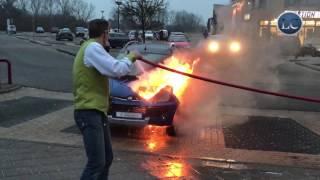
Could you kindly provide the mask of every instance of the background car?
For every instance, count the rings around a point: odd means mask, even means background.
[[[14,25],[8,25],[7,28],[7,33],[10,34],[16,34],[16,26]]]
[[[154,35],[152,31],[151,30],[147,30],[145,33],[145,39],[148,40],[153,40],[154,39]]]
[[[127,76],[117,79],[110,80],[111,109],[108,113],[108,118],[111,124],[116,124],[140,126],[152,125],[161,126],[166,126],[168,135],[175,135],[175,129],[173,123],[173,119],[179,105],[179,101],[173,93],[171,87],[165,87],[157,94],[149,100],[145,100],[132,90],[127,84],[138,79],[138,75],[142,74],[141,70],[138,67],[134,66],[130,74]],[[139,50],[145,58],[155,63],[159,63],[163,61],[164,58],[170,56],[172,53],[172,49],[168,44],[162,43],[152,43],[142,44],[138,42],[129,42],[128,45],[121,50],[118,58],[122,58],[126,55],[128,50]],[[153,69],[153,67],[149,66],[144,69],[146,71]]]
[[[136,32],[135,30],[131,30],[130,32],[129,30],[128,37],[130,41],[132,40],[135,40],[135,36]]]
[[[56,36],[56,40],[58,41],[62,40],[66,40],[73,41],[73,35],[70,29],[68,28],[64,28],[60,30],[59,31]]]
[[[229,57],[238,57],[243,54],[244,50],[244,46],[239,38],[230,35],[218,34],[220,35],[215,35],[209,36],[205,42],[201,44],[202,48],[206,51],[206,54],[211,55],[209,56],[228,58]]]
[[[191,44],[187,37],[184,35],[170,35],[170,38],[169,36],[168,41],[170,45],[175,47],[178,48],[190,48],[191,46]]]
[[[58,33],[59,32],[59,28],[57,27],[52,27],[50,31],[52,33]]]
[[[75,36],[78,37],[84,37],[85,35],[85,28],[83,27],[76,27],[75,30]]]
[[[175,35],[183,35],[184,37],[185,33],[181,32],[170,32],[170,35],[168,36]]]
[[[37,26],[35,32],[38,33],[44,33],[45,31],[43,27],[39,26]]]
[[[314,57],[319,57],[320,55],[320,38],[315,38],[307,40],[303,46],[301,47],[296,55],[296,59],[297,58],[300,56],[306,56],[308,55]]]
[[[128,37],[125,33],[109,33],[109,40],[110,46],[111,48],[115,48],[120,47],[120,48],[124,47],[125,44],[130,41]]]

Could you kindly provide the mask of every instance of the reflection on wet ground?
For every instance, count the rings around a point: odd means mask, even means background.
[[[142,168],[146,170],[153,176],[160,179],[166,178],[173,179],[197,179],[196,176],[198,176],[198,171],[193,168],[190,163],[185,161],[186,160],[168,158],[160,157],[152,157],[148,159],[142,164]]]
[[[243,117],[230,115],[223,117],[224,123],[216,123],[202,127],[188,127],[186,131],[179,132],[177,137],[167,136],[165,127],[147,126],[143,128],[123,126],[112,126],[111,129],[113,149],[118,150],[148,153],[181,158],[197,158],[215,161],[223,161],[231,164],[236,162],[229,162],[228,159],[244,162],[250,162],[283,165],[289,165],[297,164],[306,167],[319,167],[320,156],[305,157],[305,154],[297,155],[298,154],[291,155],[285,152],[299,152],[295,150],[305,153],[316,151],[319,143],[311,143],[317,142],[319,137],[311,133],[291,119],[283,119],[275,117],[259,117],[249,116]],[[76,127],[72,127],[64,130],[63,132],[73,132],[78,131]],[[172,165],[172,167],[181,167],[177,166]]]

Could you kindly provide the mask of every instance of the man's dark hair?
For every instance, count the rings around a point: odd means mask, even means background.
[[[109,24],[107,20],[101,19],[96,19],[89,22],[89,37],[91,38],[95,38],[100,37],[107,29],[108,31],[109,25]]]

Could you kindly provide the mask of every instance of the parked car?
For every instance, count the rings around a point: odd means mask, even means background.
[[[56,40],[58,41],[63,40],[67,39],[65,40],[73,41],[73,35],[70,29],[68,28],[64,28],[60,30],[59,31],[56,36]]]
[[[168,39],[169,44],[174,47],[177,48],[191,48],[191,44],[187,37],[183,35],[170,35],[170,37]]]
[[[110,29],[110,31],[108,32],[113,33],[122,33],[122,30],[120,29]]]
[[[181,32],[170,32],[170,35],[168,36],[175,35],[181,35],[185,36],[185,33]]]
[[[303,46],[301,47],[296,55],[296,59],[297,58],[300,56],[306,56],[308,55],[314,57],[319,57],[320,55],[320,39],[318,38],[312,38],[314,39],[307,40]]]
[[[120,48],[124,47],[125,44],[130,41],[128,37],[125,33],[109,33],[109,39],[110,47],[113,48],[122,47]]]
[[[130,32],[129,30],[128,37],[130,41],[132,40],[135,40],[136,39],[135,35],[136,37],[136,31],[135,30],[131,30]]]
[[[166,126],[168,135],[175,135],[175,128],[173,124],[173,119],[179,105],[179,101],[172,91],[172,87],[166,87],[164,88],[150,100],[146,100],[141,97],[128,86],[129,83],[138,79],[138,75],[142,74],[141,70],[133,65],[131,73],[127,76],[117,79],[110,80],[110,93],[111,97],[110,101],[111,107],[108,113],[108,119],[111,124],[116,124],[140,126],[152,125],[161,126]],[[120,52],[118,58],[123,58],[126,54],[128,50],[137,50],[142,53],[143,57],[155,63],[161,63],[165,57],[172,55],[172,48],[167,43],[149,43],[143,44],[136,41],[134,42],[129,42]],[[144,70],[147,71],[154,68],[150,66]]]
[[[145,32],[145,39],[148,40],[153,40],[154,39],[154,35],[152,31],[150,30],[149,30]]]
[[[37,26],[35,32],[38,33],[44,33],[45,31],[43,27],[39,26]]]
[[[84,37],[85,35],[85,28],[83,27],[76,27],[75,30],[75,36],[78,37]]]
[[[59,32],[59,28],[57,27],[52,27],[50,31],[52,33],[58,33]]]
[[[167,30],[161,30],[157,32],[156,33],[156,39],[159,40],[166,40],[164,41],[168,40],[169,34]]]
[[[16,26],[14,25],[8,25],[7,28],[7,33],[10,34],[16,34]]]

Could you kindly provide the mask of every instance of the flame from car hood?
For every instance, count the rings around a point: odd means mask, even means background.
[[[182,75],[171,72],[158,68],[151,71],[147,72],[138,77],[140,79],[129,84],[129,87],[140,96],[146,100],[150,100],[152,98],[163,89],[167,87],[172,87],[173,93],[180,101],[189,83],[190,78]],[[164,66],[183,72],[192,74],[194,66],[198,60],[191,61],[191,63],[188,63],[189,60],[182,55],[175,55],[166,59],[163,64]]]

